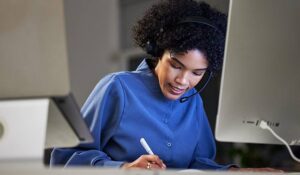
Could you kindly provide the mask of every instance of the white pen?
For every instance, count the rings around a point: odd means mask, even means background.
[[[153,155],[154,155],[154,154],[149,146],[144,138],[141,138],[140,141],[141,144],[144,148],[148,154]]]
[[[154,155],[154,154],[149,146],[144,138],[141,138],[140,141],[141,144],[149,155]],[[162,164],[162,168],[165,169],[166,167],[166,166],[163,162]],[[148,165],[147,163],[147,167],[148,169]],[[151,164],[150,167],[151,169]]]

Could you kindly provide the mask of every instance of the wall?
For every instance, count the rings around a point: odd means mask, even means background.
[[[112,55],[119,50],[119,19],[118,0],[90,0],[86,1],[82,0],[64,0],[65,8],[66,28],[68,53],[70,65],[71,84],[71,88],[80,106],[82,105],[93,88],[100,78],[101,79],[106,73],[114,71],[112,62],[111,64]]]

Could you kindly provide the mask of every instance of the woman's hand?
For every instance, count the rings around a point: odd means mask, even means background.
[[[166,166],[160,158],[156,155],[143,155],[134,161],[130,163],[124,163],[121,168],[124,169],[136,168],[145,169],[166,169]]]

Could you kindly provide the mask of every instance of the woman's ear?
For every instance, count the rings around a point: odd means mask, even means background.
[[[158,58],[162,56],[163,52],[163,50],[158,47],[156,43],[157,42],[151,41],[147,41],[146,46],[145,44],[145,49],[148,54],[154,56],[152,57]]]

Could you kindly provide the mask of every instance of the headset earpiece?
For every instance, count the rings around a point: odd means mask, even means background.
[[[146,52],[151,55],[153,55],[154,51],[154,47],[156,47],[152,45],[154,45],[153,42],[147,41],[145,48]]]
[[[160,50],[156,44],[156,42],[148,41],[146,44],[145,49],[147,53],[155,57],[157,57],[161,56],[161,55],[163,52],[161,49]]]

